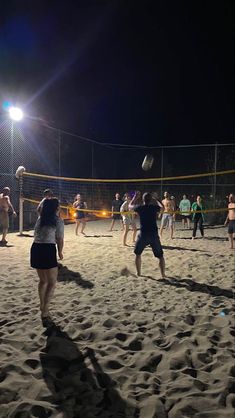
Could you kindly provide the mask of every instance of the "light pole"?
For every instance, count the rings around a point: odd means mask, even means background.
[[[24,115],[23,116],[23,112],[20,108],[12,106],[8,108],[9,116],[11,120],[11,151],[11,189],[13,189],[14,183],[14,131],[14,122],[18,122],[22,120]],[[19,181],[19,195],[20,193],[19,200],[19,227],[20,235],[22,234],[23,230],[23,192],[22,194],[23,178],[21,174],[21,177],[18,177]],[[13,223],[12,226],[13,228]]]

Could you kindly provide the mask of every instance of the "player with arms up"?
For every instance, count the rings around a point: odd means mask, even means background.
[[[168,192],[164,192],[164,198],[162,201],[163,209],[163,213],[161,223],[160,232],[160,236],[162,239],[163,230],[165,226],[169,226],[170,232],[170,238],[173,239],[173,213],[172,213],[175,209],[175,204],[174,200],[171,199],[169,194]]]

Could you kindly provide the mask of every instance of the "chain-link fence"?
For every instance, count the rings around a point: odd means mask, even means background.
[[[58,176],[95,179],[131,179],[146,178],[146,182],[140,184],[141,191],[149,190],[154,191],[161,197],[165,189],[179,201],[184,193],[193,201],[198,193],[203,196],[207,208],[227,207],[226,196],[235,190],[235,174],[215,176],[218,171],[234,169],[235,153],[235,144],[218,144],[179,146],[160,146],[152,147],[103,144],[44,125],[38,122],[27,119],[18,123],[8,120],[0,121],[0,190],[5,186],[11,187],[11,197],[14,207],[18,210],[19,193],[17,180],[15,178],[15,172],[19,165],[25,166],[28,172]],[[92,209],[98,209],[97,204],[102,198],[102,207],[110,208],[111,203],[114,193],[128,191],[129,183],[115,184],[111,187],[91,182],[89,190],[89,203]],[[70,189],[70,197],[62,182],[58,179],[56,185],[56,191],[62,203],[67,204],[79,190]],[[210,177],[164,180],[149,184],[147,178],[161,178],[182,176],[208,172],[213,173]],[[31,226],[35,220],[35,206],[29,203],[24,206],[25,227]],[[146,153],[151,153],[154,158],[154,164],[148,172],[143,171],[141,165]],[[18,220],[11,217],[10,229],[15,231],[18,227]],[[37,184],[31,189],[32,197],[41,194],[41,189],[36,192]],[[210,221],[220,221],[218,214],[210,215]],[[223,212],[220,217],[221,221],[225,216]],[[49,179],[46,185],[50,187]]]

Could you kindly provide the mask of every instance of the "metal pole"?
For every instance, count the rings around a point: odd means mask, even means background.
[[[19,178],[19,235],[23,235],[23,200],[23,173]]]
[[[25,171],[24,167],[22,167],[20,166],[17,170],[15,174],[15,175],[19,182],[19,235],[22,236],[23,234],[23,213],[24,215],[23,208],[24,199],[23,196],[23,172]]]
[[[162,146],[161,151],[161,179],[160,194],[162,196],[160,196],[162,200],[163,190],[163,180],[162,180],[164,172],[164,149]]]
[[[91,177],[93,180],[94,176],[94,145],[92,142],[91,151]],[[94,184],[92,181],[92,195],[91,199],[92,209],[94,209]]]
[[[213,203],[214,209],[216,206],[216,193],[217,179],[217,175],[216,177],[217,171],[217,166],[218,150],[218,146],[216,142],[214,152],[214,179],[213,196]]]
[[[11,133],[11,139],[10,137],[11,143],[10,142],[11,148],[11,153],[10,157],[11,161],[10,164],[11,164],[10,168],[11,178],[11,190],[13,194],[14,178],[14,123],[12,119],[11,124],[11,129],[10,127]],[[11,218],[11,230],[13,230],[14,225],[13,216]],[[13,205],[15,204],[15,200],[13,197]],[[13,196],[15,196],[14,193]]]
[[[61,179],[60,181],[61,173],[61,132],[59,128],[58,133],[58,170],[59,182],[58,187],[59,185],[59,199],[61,202]]]

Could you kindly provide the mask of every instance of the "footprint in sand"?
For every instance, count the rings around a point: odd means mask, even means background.
[[[146,365],[140,368],[140,371],[146,371],[151,373],[155,373],[160,362],[161,362],[162,356],[161,354],[154,356],[148,361]]]
[[[197,378],[197,370],[192,368],[184,368],[186,369],[182,370],[182,373],[190,376],[194,378]]]
[[[125,342],[127,338],[127,335],[123,333],[117,333],[115,336],[115,338],[123,342]]]
[[[111,360],[106,363],[107,368],[114,370],[121,369],[119,368],[125,367],[117,361],[113,360]]]
[[[142,349],[142,342],[138,339],[137,338],[135,339],[131,342],[130,343],[127,347],[122,347],[126,350],[137,351],[141,351]]]
[[[36,369],[39,365],[39,361],[36,359],[27,359],[24,363],[28,366],[33,369]]]

